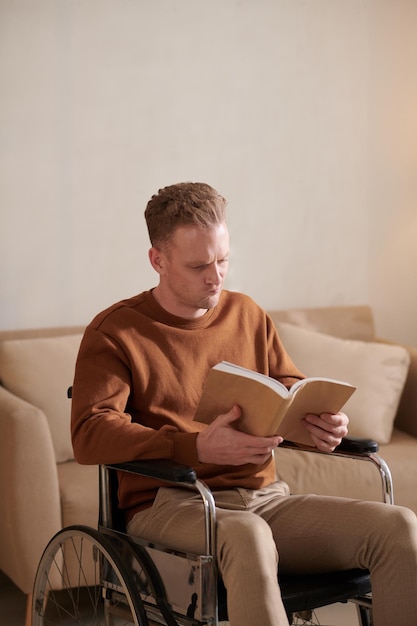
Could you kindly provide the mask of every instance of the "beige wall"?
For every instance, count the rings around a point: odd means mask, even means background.
[[[417,345],[417,302],[416,281],[417,253],[416,124],[417,61],[415,0],[99,0],[0,0],[0,259],[1,296],[0,329],[85,323],[104,306],[156,283],[147,261],[148,240],[142,215],[147,199],[161,186],[181,180],[207,180],[229,198],[229,220],[232,236],[232,263],[227,286],[247,292],[267,308],[365,303],[375,305],[379,334]]]
[[[370,154],[372,188],[369,271],[369,300],[375,307],[377,326],[387,336],[417,345],[417,36],[417,0],[374,0],[374,18],[371,24],[371,32],[373,39],[372,64],[373,70],[371,85],[373,92],[373,105],[371,111],[372,144]]]

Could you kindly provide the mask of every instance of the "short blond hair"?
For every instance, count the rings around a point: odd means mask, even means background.
[[[168,243],[175,230],[179,226],[196,226],[205,229],[224,222],[227,202],[216,190],[206,183],[198,183],[186,182],[172,185],[162,188],[149,200],[145,212],[145,217],[152,246],[158,246]]]

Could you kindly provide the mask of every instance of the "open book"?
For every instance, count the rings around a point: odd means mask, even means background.
[[[242,408],[242,415],[236,423],[237,428],[250,434],[260,436],[280,435],[289,441],[312,446],[313,442],[302,421],[305,414],[338,413],[353,393],[356,387],[346,382],[317,377],[304,379],[296,382],[289,390],[277,380],[234,364],[223,361],[212,368],[209,372],[194,420],[209,424],[219,415],[228,412],[235,403]]]

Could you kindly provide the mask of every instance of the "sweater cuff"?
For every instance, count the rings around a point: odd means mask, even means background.
[[[174,445],[173,458],[172,460],[176,462],[191,466],[195,466],[199,464],[199,461],[197,452],[196,441],[198,433],[186,433],[178,432],[173,435],[172,441]]]

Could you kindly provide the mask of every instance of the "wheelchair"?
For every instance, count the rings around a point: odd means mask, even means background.
[[[191,468],[166,461],[154,460],[105,465],[99,467],[100,502],[98,528],[71,526],[60,531],[50,540],[40,560],[34,584],[32,612],[32,626],[149,626],[154,625],[177,626],[214,626],[227,621],[226,591],[218,574],[216,563],[216,513],[213,495]],[[120,470],[165,481],[169,484],[198,490],[205,513],[205,554],[188,554],[127,535],[117,504],[117,475]],[[362,626],[372,626],[372,599],[369,571],[356,569],[322,574],[296,575],[278,575],[284,604],[290,624],[313,624],[314,609],[339,602],[352,602],[356,605],[358,622]],[[373,441],[346,437],[331,455],[370,462],[377,468],[381,479],[383,500],[388,504],[393,504],[392,478],[388,466],[378,454],[378,444]],[[310,453],[329,454],[285,441],[281,446]]]

